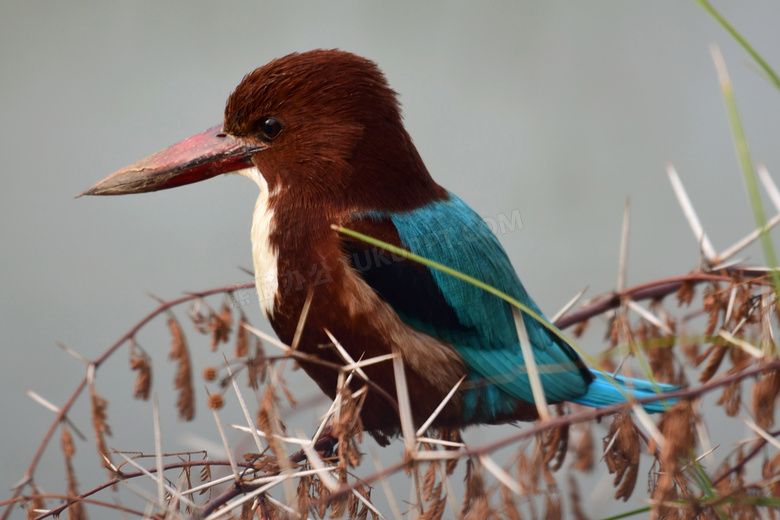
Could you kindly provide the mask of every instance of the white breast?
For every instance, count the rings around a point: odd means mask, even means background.
[[[269,318],[273,315],[274,303],[278,288],[278,252],[270,241],[270,235],[275,226],[273,210],[268,206],[269,196],[267,183],[256,167],[254,167],[236,172],[253,180],[258,184],[260,191],[254,210],[251,231],[252,252],[255,275],[256,287],[261,308]]]

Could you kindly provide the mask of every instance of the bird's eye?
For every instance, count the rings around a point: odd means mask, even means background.
[[[262,120],[258,126],[259,131],[263,134],[265,138],[269,139],[273,139],[277,137],[282,130],[282,125],[280,121],[274,118],[269,117]]]

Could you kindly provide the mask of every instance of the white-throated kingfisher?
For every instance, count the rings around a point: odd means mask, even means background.
[[[311,293],[311,304],[297,349],[337,364],[345,364],[324,330],[328,329],[355,361],[396,352],[402,355],[415,425],[421,425],[463,376],[467,379],[433,424],[437,427],[458,428],[471,424],[534,420],[537,414],[510,304],[470,284],[417,263],[390,255],[334,230],[334,225],[356,230],[463,272],[503,291],[542,315],[525,290],[498,240],[471,207],[433,181],[403,124],[397,97],[374,62],[340,50],[317,50],[278,58],[246,75],[227,101],[223,123],[120,170],[83,193],[90,195],[111,195],[157,191],[203,180],[225,173],[238,173],[255,181],[260,189],[251,227],[252,252],[260,304],[281,341],[292,342],[306,300]],[[548,403],[569,401],[598,407],[625,400],[624,394],[642,398],[655,393],[650,382],[616,376],[623,393],[597,371],[586,368],[571,347],[527,314],[523,315]],[[386,392],[369,390],[360,415],[365,429],[379,438],[399,432],[399,415],[387,396],[396,396],[393,369],[389,361],[364,367],[371,382]],[[332,399],[337,392],[337,371],[304,361],[302,367]],[[644,406],[650,413],[664,410],[661,403]],[[661,390],[673,389],[672,385],[659,385]]]

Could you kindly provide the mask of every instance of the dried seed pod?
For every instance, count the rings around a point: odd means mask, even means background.
[[[468,458],[466,465],[466,473],[465,480],[466,490],[461,515],[465,517],[470,514],[476,515],[473,518],[479,518],[476,514],[478,509],[482,507],[479,503],[486,501],[486,492],[480,463],[472,458]]]
[[[675,296],[679,306],[689,306],[693,300],[695,296],[695,287],[693,281],[687,280],[682,283]]]
[[[696,361],[697,366],[709,357],[709,361],[699,376],[699,381],[703,383],[709,381],[719,368],[725,356],[728,347],[721,345],[711,345]]]
[[[588,472],[592,470],[594,465],[594,455],[593,457],[594,448],[593,437],[590,424],[585,424],[579,429],[581,432],[581,436],[574,448],[574,455],[575,459],[572,468],[582,472]]]
[[[686,460],[695,447],[696,441],[695,424],[696,418],[691,403],[687,401],[680,401],[665,413],[658,426],[659,430],[663,436],[664,441],[659,458],[662,473],[653,492],[653,499],[659,504],[668,504],[678,499],[678,493],[675,483],[680,470],[681,461]],[[653,512],[661,517],[672,512],[668,506],[661,505]],[[651,451],[655,451],[659,448],[652,440],[649,447]]]
[[[208,366],[203,369],[202,374],[203,379],[208,382],[212,382],[215,381],[218,375],[218,371],[216,367]]]
[[[754,384],[752,394],[752,411],[757,425],[763,429],[767,429],[774,425],[775,405],[780,388],[780,371],[774,370],[770,370],[762,373],[759,380]]]
[[[240,312],[239,320],[236,332],[236,341],[234,349],[234,356],[237,358],[242,358],[248,356],[248,333],[244,325],[247,324],[246,318],[243,312]]]
[[[207,403],[208,408],[212,410],[217,410],[221,409],[224,405],[224,398],[220,393],[217,393],[209,395]]]
[[[130,369],[137,372],[134,388],[134,397],[143,400],[148,400],[150,394],[152,379],[150,358],[134,341],[131,342],[130,357]]]
[[[105,441],[105,435],[111,436],[111,431],[106,421],[108,401],[98,395],[94,384],[90,383],[89,387],[90,393],[91,413],[93,426],[93,430],[95,434],[95,444],[99,455],[104,466],[113,472],[110,461],[110,456]]]
[[[638,436],[629,413],[623,412],[615,414],[608,435],[603,439],[604,457],[610,474],[614,474],[614,484],[617,488],[614,498],[628,501],[635,487],[638,475],[639,457],[640,448]]]
[[[194,393],[189,352],[183,332],[179,324],[172,314],[168,314],[168,325],[172,336],[171,349],[169,355],[169,359],[177,361],[177,365],[174,386],[179,392],[177,403],[180,418],[189,421],[194,417]]]

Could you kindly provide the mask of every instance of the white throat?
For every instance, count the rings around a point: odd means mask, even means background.
[[[256,202],[253,214],[251,231],[252,253],[254,266],[256,286],[259,302],[262,310],[269,318],[273,316],[274,303],[278,288],[278,250],[270,243],[270,236],[276,225],[273,212],[269,205],[269,194],[267,182],[256,167],[252,167],[235,172],[253,180],[260,189],[260,194]]]

